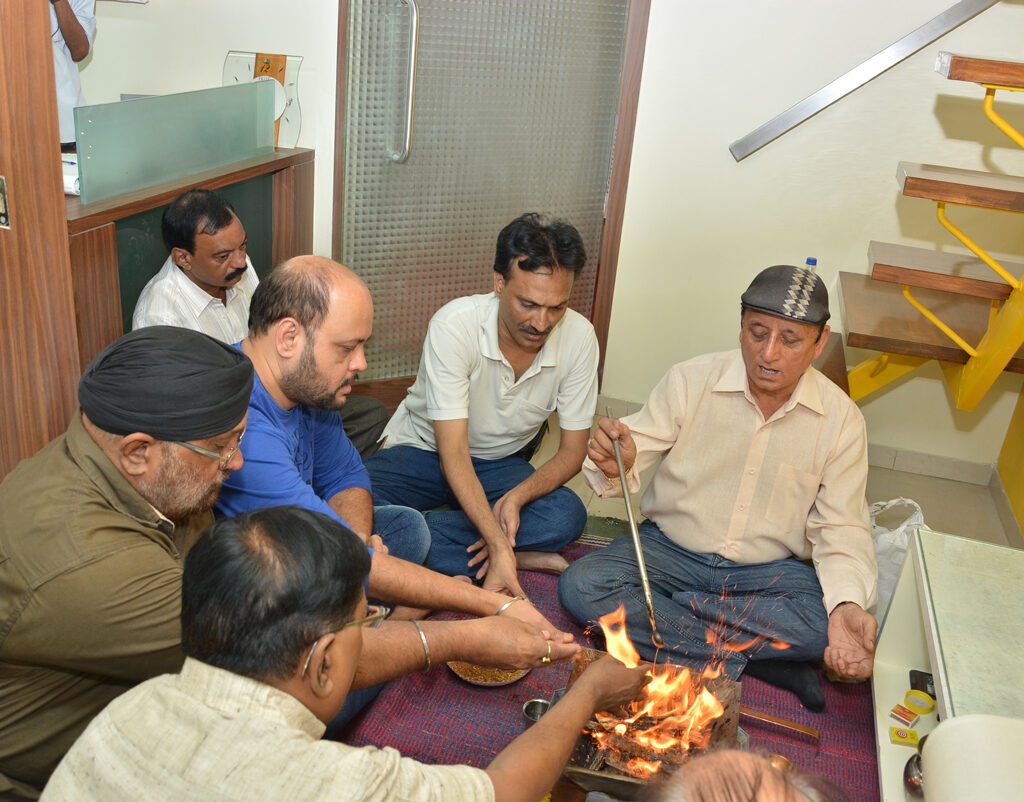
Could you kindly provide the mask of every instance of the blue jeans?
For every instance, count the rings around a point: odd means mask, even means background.
[[[480,534],[467,515],[458,508],[458,501],[442,474],[437,452],[406,446],[383,448],[365,462],[372,483],[374,502],[378,504],[398,504],[424,511],[430,535],[430,548],[425,565],[432,569],[452,576],[476,574],[476,567],[469,569],[467,547],[481,538]],[[554,552],[582,535],[587,516],[583,503],[573,491],[562,487],[525,505],[520,512],[520,524],[516,539],[516,550]],[[534,470],[528,462],[516,456],[496,460],[472,459],[473,467],[489,501],[492,505],[507,492],[530,476]],[[450,505],[456,509],[435,511],[440,505]]]
[[[827,641],[827,619],[820,585],[813,568],[794,558],[748,565],[732,562],[718,555],[692,552],[670,541],[653,522],[644,521],[639,527],[655,610],[657,627],[671,653],[660,658],[700,668],[710,662],[722,662],[724,674],[737,680],[748,660],[781,659],[804,661],[821,660]],[[637,651],[647,660],[654,660],[656,649],[651,638],[651,626],[644,600],[632,538],[621,535],[607,547],[575,561],[559,579],[559,593],[562,604],[584,626],[624,604],[626,611],[626,628]],[[780,648],[780,641],[790,647]]]
[[[423,515],[414,509],[393,505],[374,506],[374,532],[380,535],[391,556],[422,565],[430,549],[430,533]]]

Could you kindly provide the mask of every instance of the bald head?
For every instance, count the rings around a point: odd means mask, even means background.
[[[367,368],[364,345],[371,335],[373,326],[373,305],[369,290],[357,275],[339,263],[318,256],[299,256],[280,264],[259,284],[250,304],[249,336],[242,344],[242,351],[251,359],[262,384],[280,406],[288,410],[297,404],[324,410],[338,409],[343,405],[358,374]]]
[[[280,264],[259,284],[250,304],[249,322],[250,336],[266,334],[274,324],[286,318],[292,318],[311,336],[315,335],[328,315],[334,302],[339,302],[338,313],[368,305],[372,313],[372,300],[367,286],[353,271],[337,262],[320,256],[305,255],[294,257]]]

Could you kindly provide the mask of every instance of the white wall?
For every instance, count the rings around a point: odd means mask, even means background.
[[[866,250],[870,239],[934,248],[951,246],[955,241],[935,221],[934,203],[901,197],[895,180],[897,161],[906,160],[1024,174],[1024,154],[983,118],[980,87],[942,79],[932,68],[938,50],[1024,61],[1024,5],[1003,1],[738,164],[727,146],[952,5],[948,0],[863,0],[853,4],[818,0],[736,0],[727,3],[653,0],[602,393],[612,397],[641,401],[669,365],[702,352],[736,347],[739,296],[756,271],[775,263],[799,263],[814,255],[834,296],[837,271],[867,272]],[[1021,381],[1020,376],[1003,377],[977,412],[955,412],[936,368],[921,378],[907,379],[862,403],[872,443],[979,462],[996,461]],[[951,209],[950,216],[1001,253],[1022,255],[1024,232],[1019,215]]]
[[[856,4],[829,0],[653,0],[603,389],[608,396],[641,402],[669,364],[703,352],[734,347],[738,331],[738,297],[752,276],[766,265],[816,257],[833,294],[838,270],[867,272],[866,251],[870,239],[936,248],[957,247],[935,220],[933,203],[901,197],[894,179],[899,159],[1024,175],[1024,154],[982,118],[979,87],[941,79],[932,69],[938,50],[1024,60],[1024,3],[1005,0],[738,164],[727,146],[947,8],[953,0],[862,0]],[[152,0],[146,5],[99,1],[97,46],[81,74],[89,102],[112,102],[122,93],[166,93],[219,85],[224,54],[230,49],[303,55],[299,86],[304,125],[299,145],[316,148],[314,250],[330,253],[337,15],[336,1],[298,0],[285,4],[253,0]],[[872,443],[979,462],[995,462],[1021,382],[1020,376],[1003,376],[976,412],[956,412],[935,366],[862,402]],[[1019,215],[953,209],[949,215],[998,254],[1022,260],[1024,232]],[[1024,125],[1024,107],[1010,100],[1008,117]]]
[[[297,146],[316,148],[314,210],[314,252],[330,256],[338,5],[336,0],[289,0],[283,3],[266,0],[150,0],[148,4],[97,2],[97,32],[94,48],[80,75],[88,103],[116,102],[122,94],[165,94],[220,86],[224,57],[229,50],[276,53],[303,56],[298,89],[303,124]]]

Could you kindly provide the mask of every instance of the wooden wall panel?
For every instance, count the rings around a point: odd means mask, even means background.
[[[6,178],[11,226],[0,230],[0,455],[0,478],[54,437],[63,432],[76,405],[76,389],[79,373],[61,171],[48,4],[36,2],[0,2],[0,88],[0,174]]]
[[[79,363],[82,371],[100,351],[124,333],[120,297],[117,245],[115,223],[109,224],[69,237],[71,258],[73,266],[72,279],[77,328]]]
[[[406,376],[393,378],[358,382],[352,385],[352,394],[370,396],[376,398],[382,402],[390,415],[393,415],[397,407],[406,396],[408,388],[415,382],[415,376]]]
[[[294,256],[313,253],[313,219],[314,161],[311,160],[273,173],[273,235],[272,252],[274,265]]]

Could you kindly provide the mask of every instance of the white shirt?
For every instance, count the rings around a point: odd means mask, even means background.
[[[590,428],[596,406],[598,345],[592,324],[580,314],[570,308],[551,333],[530,366],[516,382],[513,368],[500,350],[498,339],[498,297],[494,293],[458,298],[448,303],[433,316],[428,328],[416,380],[384,431],[385,447],[405,445],[436,451],[437,447],[432,421],[468,419],[469,452],[473,458],[497,459],[512,455],[527,445],[554,409],[558,411],[560,428],[572,431]]]
[[[133,315],[132,330],[154,325],[170,325],[199,331],[228,344],[235,344],[248,335],[248,315],[251,298],[258,284],[258,278],[247,255],[246,262],[248,267],[239,283],[226,291],[226,303],[210,295],[189,279],[169,255],[160,271],[146,284],[139,296]]]
[[[42,795],[43,800],[141,800],[173,802],[219,800],[350,800],[354,802],[447,802],[451,800],[494,800],[493,786],[484,770],[466,766],[428,766],[402,756],[393,748],[357,747],[321,739],[326,727],[309,709],[289,694],[258,681],[187,658],[180,674],[158,676],[120,695],[93,720],[56,769]]]
[[[55,10],[51,3],[50,8],[51,36],[53,47],[55,77],[60,137],[62,143],[75,141],[76,137],[73,109],[86,103],[81,87],[78,65],[74,61],[59,27]],[[96,27],[95,14],[95,0],[68,0],[73,11],[88,38],[90,50],[95,36]]]
[[[637,457],[627,476],[631,492],[639,490],[639,473],[655,463],[659,465],[641,501],[641,512],[655,523],[667,537],[690,551],[717,554],[738,563],[761,563],[787,558],[812,559],[823,590],[827,613],[842,601],[853,601],[866,609],[876,601],[877,570],[865,493],[867,474],[867,442],[863,415],[847,395],[815,369],[809,367],[786,402],[766,421],[752,396],[740,350],[701,356],[673,366],[655,387],[641,412],[623,418],[637,446]],[[602,497],[622,494],[619,481],[609,481],[588,456],[582,465],[586,480]]]

